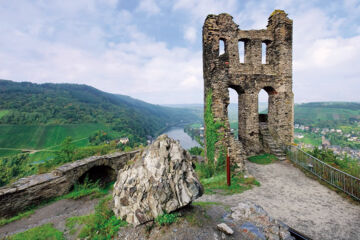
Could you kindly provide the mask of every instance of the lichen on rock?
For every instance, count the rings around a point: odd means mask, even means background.
[[[203,189],[192,166],[192,159],[190,154],[180,146],[179,142],[169,138],[165,135],[160,135],[155,142],[136,155],[132,160],[133,164],[127,166],[118,172],[117,180],[114,186],[113,196],[114,198],[114,212],[116,216],[132,224],[137,225],[150,221],[162,214],[172,212],[191,203],[194,200],[203,194]]]

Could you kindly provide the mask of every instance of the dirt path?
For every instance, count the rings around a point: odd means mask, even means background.
[[[305,176],[305,174],[288,162],[279,162],[267,165],[260,165],[247,162],[249,173],[253,175],[261,183],[261,187],[256,187],[241,194],[227,196],[215,195],[205,195],[197,201],[215,201],[234,206],[239,201],[248,200],[256,203],[263,207],[272,217],[279,219],[291,227],[315,239],[322,240],[345,239],[357,240],[360,239],[360,204],[356,204],[352,203],[316,181]]]
[[[75,216],[85,215],[94,212],[94,208],[99,199],[94,199],[92,200],[84,198],[84,199],[75,200],[67,199],[60,200],[36,210],[30,217],[19,220],[0,227],[0,239],[5,236],[24,231],[31,228],[48,223],[53,223],[55,228],[56,228],[64,232],[65,228],[65,220],[70,217]]]

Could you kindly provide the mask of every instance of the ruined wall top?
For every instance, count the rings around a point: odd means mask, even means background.
[[[229,68],[229,73],[259,74],[274,75],[283,74],[291,76],[292,68],[292,20],[288,18],[286,13],[281,10],[275,10],[268,19],[268,24],[266,29],[254,30],[241,30],[237,24],[233,21],[233,17],[227,13],[223,13],[218,15],[208,15],[203,26],[203,56],[205,69],[209,65],[213,65],[209,69],[220,68]],[[262,64],[262,43],[266,44],[266,62]],[[244,56],[239,56],[239,42],[243,42],[244,50]],[[225,46],[224,53],[220,54],[219,45],[222,40]],[[224,64],[218,63],[217,65],[216,62],[223,62]]]

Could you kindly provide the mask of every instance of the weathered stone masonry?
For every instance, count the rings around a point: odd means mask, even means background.
[[[110,169],[111,172],[107,171],[103,173],[104,177],[111,177],[111,180],[116,180],[116,175],[120,169],[124,167],[128,161],[132,159],[139,150],[135,150],[137,151],[116,153],[102,156],[95,156],[73,162],[59,167],[52,172],[28,177],[20,179],[16,182],[8,186],[0,188],[0,217],[10,217],[22,211],[31,206],[35,206],[46,200],[63,195],[69,192],[75,183],[81,179],[86,174],[92,171],[98,174],[105,170]]]
[[[244,170],[244,158],[249,155],[265,152],[271,152],[272,150],[266,138],[259,126],[264,126],[271,135],[273,140],[278,143],[290,143],[293,139],[293,104],[292,81],[292,20],[288,18],[286,12],[279,10],[275,10],[268,19],[267,29],[255,30],[240,30],[230,14],[208,15],[203,26],[203,58],[204,92],[205,101],[208,94],[212,90],[212,112],[215,121],[219,121],[225,124],[218,131],[225,136],[216,144],[216,153],[218,157],[221,146],[230,147],[230,157],[240,168]],[[234,89],[238,94],[238,118],[239,122],[238,129],[239,141],[235,140],[230,131],[227,108],[229,104],[229,93],[228,88]],[[258,94],[262,88],[269,94],[268,116],[259,116],[258,111]],[[239,59],[239,41],[244,42],[244,59]],[[266,43],[266,64],[262,64],[262,43]],[[224,41],[225,53],[219,55],[219,41]]]

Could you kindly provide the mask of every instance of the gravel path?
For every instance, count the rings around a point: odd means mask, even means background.
[[[261,183],[261,187],[256,187],[241,194],[227,196],[217,195],[205,195],[197,201],[217,201],[232,206],[236,205],[240,201],[248,200],[256,203],[263,207],[271,216],[282,221],[291,227],[315,239],[322,240],[344,239],[360,240],[360,204],[355,204],[345,199],[333,191],[322,185],[316,181],[306,177],[304,173],[290,163],[286,161],[265,165],[260,165],[247,162],[247,167],[250,173]]]

